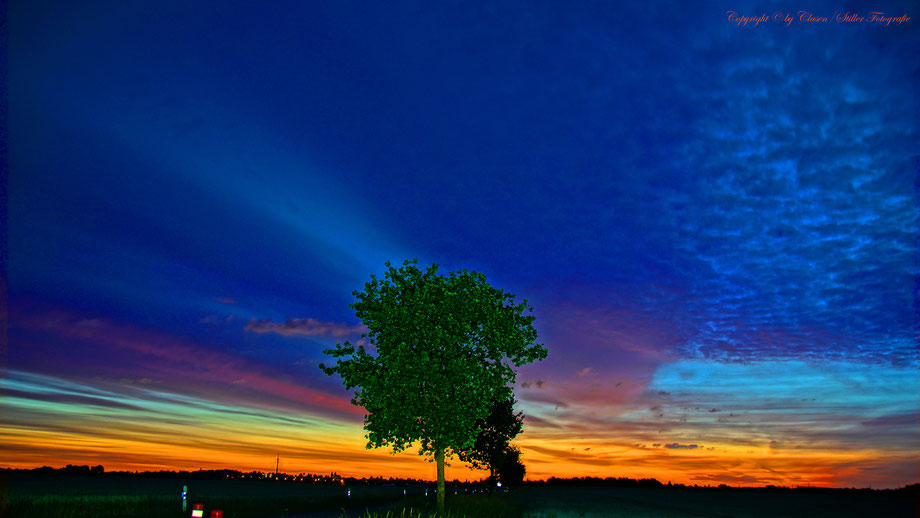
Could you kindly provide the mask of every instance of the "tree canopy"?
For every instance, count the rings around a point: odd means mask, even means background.
[[[420,271],[417,260],[411,260],[398,269],[387,262],[384,280],[372,275],[362,291],[354,291],[355,300],[350,306],[369,331],[361,336],[367,339],[367,347],[346,342],[324,352],[337,360],[334,366],[319,365],[327,375],[340,375],[347,390],[355,389],[352,403],[365,409],[364,425],[369,448],[390,446],[395,453],[418,442],[421,455],[433,455],[438,467],[438,505],[443,508],[443,468],[444,458],[473,447],[478,430],[477,422],[487,417],[493,401],[510,399],[516,375],[515,367],[545,358],[548,350],[536,342],[537,334],[527,300],[515,304],[515,296],[490,286],[484,274],[463,270],[440,275],[436,264]]]

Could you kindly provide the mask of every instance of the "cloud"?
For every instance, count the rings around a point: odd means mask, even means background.
[[[566,401],[573,405],[581,406],[596,411],[602,409],[609,411],[624,411],[641,405],[647,391],[647,382],[627,381],[615,381],[609,378],[603,379],[598,374],[583,378],[578,378],[568,381],[554,383],[553,387],[548,391],[552,397]]]
[[[916,122],[896,106],[909,99],[913,90],[899,71],[904,49],[896,43],[889,53],[853,40],[819,41],[804,32],[789,38],[763,38],[772,45],[769,51],[738,33],[706,42],[712,50],[730,49],[724,59],[711,67],[707,90],[684,82],[686,99],[702,109],[696,123],[697,135],[684,143],[668,166],[698,172],[685,182],[661,190],[662,214],[673,220],[673,245],[685,255],[689,287],[696,295],[674,316],[687,337],[679,349],[682,356],[733,361],[756,359],[852,359],[902,365],[917,364],[912,287],[916,272],[914,235],[920,218],[914,186]],[[898,100],[878,107],[871,99],[883,97]],[[837,66],[836,56],[848,56],[848,66]],[[833,75],[821,72],[834,67]]]
[[[383,450],[367,451],[363,448],[360,421],[346,425],[321,419],[310,413],[298,415],[286,409],[257,406],[136,387],[124,387],[105,382],[79,382],[57,377],[9,369],[0,380],[0,392],[4,399],[4,433],[0,451],[5,451],[4,461],[13,466],[23,466],[103,463],[109,469],[196,469],[202,466],[213,468],[260,469],[280,451],[283,467],[295,472],[330,472],[371,475],[386,469],[406,470],[420,477],[427,476],[428,468],[413,452],[395,457]]]
[[[148,410],[139,406],[108,398],[97,397],[89,395],[64,393],[52,393],[42,390],[21,390],[0,387],[0,396],[7,398],[11,398],[69,405],[85,405],[123,410],[132,410],[142,412]]]
[[[583,377],[589,374],[592,370],[592,368],[588,367],[580,369],[577,373],[578,377]]]
[[[528,389],[532,387],[539,389],[543,389],[546,385],[546,380],[539,379],[535,381],[524,381],[520,383],[521,388]]]
[[[663,446],[668,449],[686,449],[691,450],[696,449],[701,447],[696,444],[687,445],[676,443],[671,443]]]
[[[310,318],[298,318],[288,319],[281,323],[274,323],[269,319],[257,319],[253,318],[243,327],[247,331],[257,333],[275,333],[286,337],[295,335],[312,336],[326,336],[338,338],[349,335],[366,332],[367,328],[362,324],[351,326],[340,323],[325,322]]]
[[[572,451],[572,449],[566,450],[534,445],[533,444],[521,445],[522,451],[533,451],[549,457],[553,459],[579,464],[603,466],[609,466],[613,464],[612,459],[606,455],[581,453]]]
[[[870,369],[859,363],[760,362],[743,364],[695,360],[663,365],[655,375],[650,391],[665,390],[673,395],[658,403],[660,418],[669,422],[681,422],[682,438],[706,436],[709,444],[737,442],[742,438],[759,447],[773,443],[775,447],[828,451],[883,450],[893,454],[917,447],[920,428],[920,382],[915,369],[909,368],[875,366]]]
[[[71,351],[76,351],[68,363],[54,366],[64,372],[82,372],[84,364],[94,372],[117,379],[123,378],[124,373],[142,372],[149,377],[155,377],[165,385],[195,393],[233,398],[301,410],[308,409],[323,415],[341,418],[363,414],[363,410],[349,404],[345,394],[333,394],[308,386],[301,380],[295,381],[263,364],[168,335],[102,319],[83,319],[65,311],[51,311],[41,314],[18,315],[16,327],[51,333],[52,341],[66,343]]]
[[[877,430],[881,429],[885,430],[901,428],[911,428],[916,430],[920,429],[920,412],[915,412],[911,413],[886,415],[874,418],[861,422],[860,425],[867,428]]]
[[[547,335],[552,341],[567,344],[568,355],[588,365],[595,373],[613,370],[625,360],[629,364],[655,364],[670,358],[674,344],[679,342],[681,335],[669,319],[629,299],[611,298],[610,293],[587,286],[571,290],[581,299],[592,300],[591,304],[577,299],[554,302],[550,305],[553,318],[548,324]]]
[[[557,408],[568,408],[568,404],[551,396],[543,392],[538,392],[528,391],[523,393],[518,397],[524,401],[536,403],[541,403],[555,406]]]
[[[526,414],[524,417],[524,424],[526,428],[532,425],[536,428],[544,429],[548,428],[553,429],[562,429],[562,426],[554,422],[547,419],[541,418],[535,415],[531,414]]]
[[[230,305],[235,305],[236,301],[234,299],[225,297],[219,297],[214,299],[217,302]]]
[[[916,184],[916,117],[902,107],[915,105],[915,87],[908,71],[916,69],[917,57],[908,49],[916,39],[857,30],[868,39],[824,38],[805,32],[782,35],[725,30],[724,26],[697,35],[683,34],[691,42],[645,73],[624,58],[607,90],[574,90],[602,107],[604,94],[616,99],[629,84],[642,85],[644,102],[617,112],[623,126],[607,125],[592,138],[623,143],[617,156],[585,160],[586,168],[618,172],[607,180],[596,175],[583,182],[557,179],[552,188],[580,201],[581,210],[563,219],[575,230],[550,238],[540,255],[568,265],[566,281],[588,279],[597,287],[589,297],[600,310],[573,315],[555,312],[548,331],[560,335],[547,343],[566,344],[566,354],[583,361],[582,343],[597,356],[594,372],[603,372],[609,349],[665,360],[675,357],[740,362],[770,359],[844,360],[918,366],[915,293],[917,228],[920,222]],[[609,60],[620,51],[615,39],[594,33]],[[680,115],[657,109],[663,99],[673,100]],[[872,99],[892,99],[880,107]]]

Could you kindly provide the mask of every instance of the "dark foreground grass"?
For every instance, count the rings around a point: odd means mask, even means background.
[[[205,517],[214,509],[223,510],[225,518],[256,518],[290,516],[321,512],[336,513],[339,509],[378,508],[424,493],[424,488],[407,488],[376,486],[357,486],[351,488],[337,484],[316,484],[267,481],[177,479],[122,476],[52,476],[28,473],[13,473],[7,478],[0,477],[0,517],[35,518],[57,517],[74,518],[127,518],[189,518],[193,503],[205,504]],[[187,509],[183,514],[180,497],[183,486],[187,487]],[[408,497],[402,496],[405,489]]]
[[[446,513],[435,514],[432,501],[412,501],[399,508],[357,515],[342,515],[351,518],[598,518],[847,518],[904,518],[920,517],[920,501],[916,496],[879,493],[851,493],[767,492],[755,490],[735,490],[729,491],[638,488],[566,487],[525,487],[509,495],[487,496],[460,495],[447,498]]]
[[[150,496],[68,496],[10,497],[5,509],[0,510],[0,516],[23,518],[187,518],[191,512],[191,504],[184,513],[173,498]],[[247,518],[303,514],[337,510],[352,507],[374,507],[390,504],[397,500],[391,497],[373,497],[361,499],[347,499],[343,496],[316,500],[251,498],[224,498],[202,499],[196,503],[204,504],[207,516],[211,510],[221,509],[225,518]]]
[[[402,487],[353,487],[348,499],[343,486],[225,481],[188,481],[189,491],[188,510],[183,514],[178,496],[184,481],[132,480],[105,479],[103,483],[69,478],[49,480],[11,480],[7,495],[0,491],[0,517],[33,518],[189,518],[192,503],[205,503],[206,516],[214,509],[223,510],[225,518],[270,518],[320,516],[327,518],[346,516],[350,518],[579,518],[602,517],[625,518],[724,518],[919,517],[917,495],[785,492],[699,490],[584,487],[525,487],[508,494],[486,495],[448,495],[446,513],[435,514],[433,495],[424,497],[424,489],[409,488],[404,498]]]
[[[511,518],[520,518],[524,516],[520,505],[514,498],[506,495],[449,495],[446,501],[444,514],[436,512],[436,505],[433,498],[425,499],[418,498],[408,500],[391,509],[380,511],[357,514],[341,513],[341,518]]]
[[[52,495],[36,497],[11,496],[0,511],[0,516],[31,518],[52,518],[129,517],[146,518],[180,516],[185,516],[175,504],[174,499],[151,496],[69,496]]]
[[[374,512],[340,512],[340,516],[352,518],[464,518],[468,517],[495,518],[523,518],[521,510],[504,498],[483,496],[458,495],[450,497],[445,514],[436,514],[434,500],[418,497],[405,499],[382,496],[371,496],[359,499],[340,497],[335,497],[318,500],[251,498],[202,498],[195,502],[204,504],[207,515],[210,510],[221,509],[226,518],[245,518],[302,515],[313,513],[336,511],[348,508],[371,508],[390,505],[392,509]],[[0,512],[0,516],[28,518],[187,518],[190,514],[191,504],[184,513],[173,497],[151,496],[113,496],[97,495],[89,496],[53,496],[10,497],[5,512]]]
[[[186,511],[182,511],[181,505],[176,497],[159,495],[19,495],[13,494],[0,501],[0,517],[37,518],[186,518],[191,515],[192,501],[188,503]],[[255,518],[274,516],[304,515],[308,513],[331,512],[346,508],[365,507],[374,508],[399,502],[403,497],[392,494],[368,494],[361,497],[348,498],[343,495],[288,498],[247,496],[241,497],[226,496],[198,497],[193,502],[204,504],[206,517],[211,510],[220,509],[225,518]]]
[[[754,490],[739,490],[725,491],[685,489],[576,487],[526,487],[517,495],[526,502],[523,515],[527,518],[607,518],[855,518],[904,518],[920,517],[920,503],[914,496],[877,493],[862,494],[844,493],[817,494],[805,492],[766,492]]]

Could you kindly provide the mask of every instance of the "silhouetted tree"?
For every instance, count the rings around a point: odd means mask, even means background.
[[[499,400],[493,402],[488,415],[485,419],[477,421],[476,425],[480,430],[471,449],[458,452],[459,459],[472,465],[478,469],[488,469],[490,473],[490,479],[495,481],[497,472],[508,456],[507,451],[510,447],[510,441],[521,432],[524,418],[523,413],[514,413],[515,401],[513,397]]]
[[[498,477],[503,486],[514,488],[522,485],[526,473],[526,469],[520,458],[521,451],[516,447],[507,447],[503,454],[503,459],[498,468]]]
[[[319,366],[328,375],[339,374],[348,390],[355,389],[352,403],[367,410],[364,422],[369,448],[391,446],[396,453],[419,441],[421,455],[432,455],[437,466],[437,507],[443,512],[445,488],[444,473],[445,458],[470,448],[475,442],[477,421],[485,418],[493,401],[509,399],[515,378],[515,367],[545,358],[548,350],[536,343],[537,333],[532,324],[534,317],[524,315],[525,310],[532,310],[525,301],[514,305],[515,296],[489,286],[483,274],[464,270],[444,276],[437,273],[437,264],[420,271],[415,260],[406,262],[398,269],[386,263],[385,279],[379,280],[372,275],[362,291],[352,292],[356,299],[350,306],[369,331],[363,335],[376,350],[376,355],[369,353],[362,344],[356,348],[347,341],[323,352],[338,360],[333,367]]]

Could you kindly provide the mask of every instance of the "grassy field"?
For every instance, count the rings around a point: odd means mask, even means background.
[[[220,509],[226,518],[336,517],[345,509],[349,518],[426,518],[433,515],[433,493],[426,498],[422,489],[401,487],[353,486],[349,498],[344,486],[260,481],[210,481],[99,477],[21,477],[9,480],[1,516],[22,518],[189,517],[192,503],[203,503],[207,510]],[[495,496],[448,494],[448,511],[443,518],[557,518],[580,517],[661,518],[708,517],[712,518],[879,517],[919,517],[916,498],[877,494],[813,494],[797,492],[771,493],[756,491],[709,491],[648,488],[552,487],[529,486],[508,494]],[[188,510],[183,514],[179,497],[183,485],[189,486]],[[368,514],[364,508],[377,509]]]
[[[796,492],[766,492],[754,490],[729,491],[664,489],[577,487],[534,487],[530,486],[500,497],[461,495],[447,498],[447,512],[442,518],[482,517],[487,518],[597,518],[601,517],[628,518],[823,518],[853,517],[878,518],[920,517],[920,503],[913,497],[873,493],[867,494],[820,494]],[[358,514],[362,518],[428,518],[433,516],[433,502],[410,502],[406,506],[373,513]]]
[[[349,518],[488,518],[523,518],[524,514],[522,506],[513,496],[507,495],[486,496],[486,495],[452,494],[446,498],[446,510],[444,514],[436,514],[435,509],[435,503],[434,498],[425,498],[421,497],[409,498],[396,504],[389,509],[375,512],[348,513],[344,515]]]
[[[882,494],[845,494],[771,493],[759,491],[714,491],[643,488],[545,487],[526,487],[515,497],[524,503],[524,516],[529,518],[600,517],[629,518],[793,518],[854,517],[881,518],[916,517],[917,500],[909,497],[894,497]]]
[[[28,518],[62,517],[71,518],[140,517],[187,518],[194,503],[204,504],[206,510],[221,509],[227,518],[263,517],[302,514],[358,507],[375,507],[396,503],[406,498],[424,495],[424,489],[407,488],[407,496],[403,497],[403,488],[368,486],[353,487],[349,497],[346,487],[338,485],[304,484],[264,481],[146,479],[130,477],[56,477],[20,476],[10,478],[5,496],[0,497],[0,508],[3,516]],[[180,494],[184,485],[188,487],[186,513],[182,512]]]

